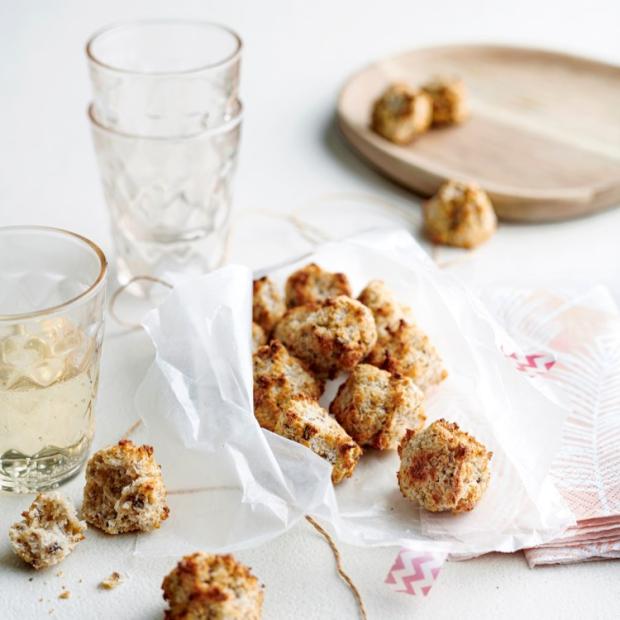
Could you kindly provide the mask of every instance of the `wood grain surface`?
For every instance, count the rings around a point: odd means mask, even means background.
[[[620,203],[620,67],[553,51],[488,45],[458,45],[419,49],[373,64],[352,77],[343,88],[338,103],[339,124],[345,136],[355,149],[374,166],[397,182],[425,196],[434,193],[442,182],[449,178],[476,181],[489,192],[497,212],[502,219],[534,222],[557,220],[588,214]],[[462,125],[431,130],[408,146],[398,146],[371,132],[368,125],[373,102],[390,83],[397,81],[420,84],[437,75],[452,75],[462,77],[468,89],[472,111],[471,118]]]

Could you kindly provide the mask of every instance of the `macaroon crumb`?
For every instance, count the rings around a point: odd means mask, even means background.
[[[102,580],[99,584],[99,588],[106,590],[111,590],[115,588],[122,583],[123,580],[121,574],[116,571],[114,571],[106,578]]]

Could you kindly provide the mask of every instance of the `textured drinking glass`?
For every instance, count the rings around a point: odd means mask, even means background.
[[[112,231],[116,249],[118,278],[123,284],[136,275],[166,276],[171,271],[198,275],[218,267],[223,260],[227,243],[231,206],[232,181],[238,152],[241,122],[241,108],[238,112],[228,123],[192,136],[173,138],[155,138],[124,134],[110,130],[98,123],[91,112],[91,128],[106,200],[110,211]]]
[[[225,124],[238,113],[239,72],[242,46],[240,38],[226,27],[214,23],[172,20],[156,20],[125,23],[105,28],[94,35],[87,44],[86,50],[93,89],[93,101],[92,112],[97,121],[109,129],[134,135],[168,137],[188,136]]]
[[[79,235],[58,229],[39,227],[0,227],[0,489],[15,492],[32,492],[52,488],[76,474],[85,460],[94,430],[94,407],[98,384],[100,354],[103,334],[103,317],[107,264],[104,254],[94,243]]]
[[[169,272],[200,274],[219,266],[224,258],[231,204],[231,188],[239,144],[242,110],[238,95],[241,40],[227,28],[212,23],[177,21],[148,21],[113,26],[95,34],[86,47],[95,99],[88,111],[116,248],[118,275],[123,284],[136,275],[164,276]]]

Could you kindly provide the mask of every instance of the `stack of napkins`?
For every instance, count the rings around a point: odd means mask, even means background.
[[[575,517],[577,523],[556,540],[524,551],[530,566],[620,558],[620,313],[609,293],[604,288],[597,288],[584,295],[576,296],[539,291],[504,291],[490,295],[486,301],[510,334],[529,354],[516,361],[521,369],[545,382],[570,411],[565,425],[561,450],[553,462],[551,473],[556,485]]]

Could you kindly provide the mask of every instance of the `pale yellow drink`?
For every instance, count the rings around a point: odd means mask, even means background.
[[[0,338],[0,475],[3,487],[13,490],[23,490],[34,485],[38,488],[54,486],[57,480],[77,471],[84,458],[94,431],[94,404],[98,380],[99,352],[95,342],[64,317],[37,322],[35,331],[31,326],[13,326],[13,333]]]

